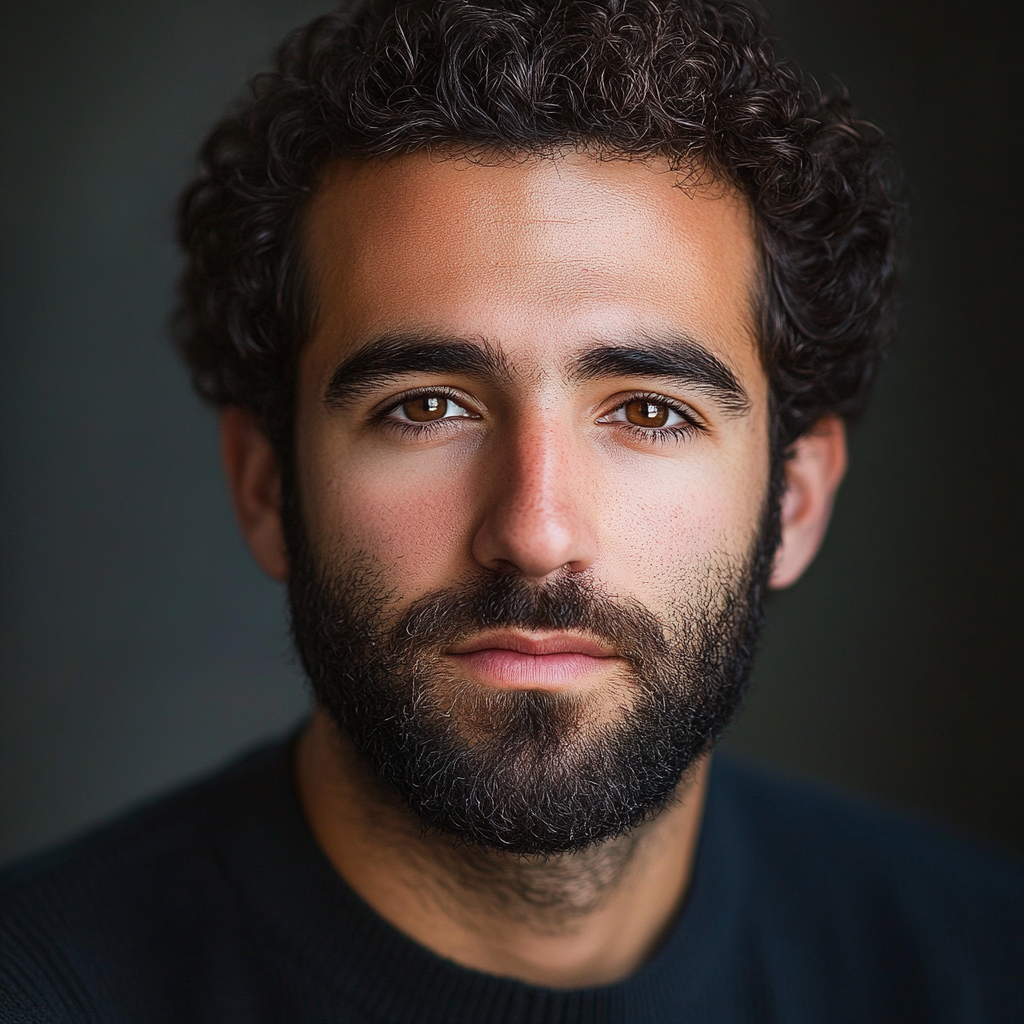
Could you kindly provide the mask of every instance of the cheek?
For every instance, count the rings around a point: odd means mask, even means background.
[[[609,586],[624,594],[671,596],[684,582],[718,563],[744,561],[759,530],[768,471],[767,460],[746,454],[731,458],[697,456],[677,463],[673,460],[647,460],[633,472],[618,472],[609,482],[605,495],[602,533],[605,537],[601,575]]]
[[[305,476],[303,489],[307,527],[316,548],[330,557],[360,551],[382,566],[398,589],[396,599],[408,602],[465,575],[465,542],[472,516],[472,488],[468,473],[439,452],[436,457],[381,458],[379,452],[331,454],[311,461],[317,467]]]

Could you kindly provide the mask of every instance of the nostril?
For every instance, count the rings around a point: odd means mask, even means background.
[[[489,568],[510,567],[531,578],[544,578],[567,567],[577,570],[590,564],[593,557],[592,532],[585,520],[573,511],[563,510],[556,514],[549,510],[518,507],[508,504],[494,510],[481,525],[474,540],[474,556],[479,563]]]

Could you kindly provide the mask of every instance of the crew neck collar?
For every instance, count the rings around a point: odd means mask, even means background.
[[[748,882],[748,870],[739,844],[731,840],[729,795],[721,784],[720,771],[713,765],[690,888],[674,926],[656,955],[636,973],[617,984],[583,989],[552,989],[475,971],[438,956],[393,927],[360,898],[337,873],[313,838],[298,798],[293,774],[294,740],[256,755],[248,768],[261,774],[260,784],[230,799],[213,827],[213,841],[219,861],[263,925],[289,947],[310,987],[335,992],[339,1007],[356,1007],[371,1020],[443,1024],[591,1022],[642,1019],[649,1022],[682,1020],[708,1002],[709,988],[729,983],[728,971]]]

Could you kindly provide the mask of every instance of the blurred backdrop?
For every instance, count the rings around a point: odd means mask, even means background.
[[[2,7],[2,349],[0,353],[0,616],[0,812],[3,860],[33,850],[217,764],[257,739],[283,730],[306,713],[307,695],[288,647],[281,590],[253,568],[235,531],[218,465],[214,416],[195,401],[168,342],[167,319],[178,264],[171,213],[201,137],[287,29],[324,9],[317,0],[35,0]],[[886,127],[902,155],[912,212],[912,258],[899,346],[886,367],[873,410],[854,436],[852,465],[823,554],[803,582],[774,599],[750,703],[727,743],[782,768],[946,819],[1024,854],[1024,781],[1021,630],[1022,511],[1021,144],[1017,89],[1022,5],[978,0],[969,5],[917,0],[777,0],[769,4],[784,50],[823,83],[835,76],[848,85],[865,113]]]

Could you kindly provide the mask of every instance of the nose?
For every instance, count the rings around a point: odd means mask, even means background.
[[[586,463],[567,426],[550,423],[521,424],[488,456],[491,460],[487,481],[483,516],[473,540],[473,557],[487,569],[514,568],[527,577],[540,580],[562,569],[579,573],[590,567],[596,555],[593,501],[589,500],[595,481],[588,479]]]

